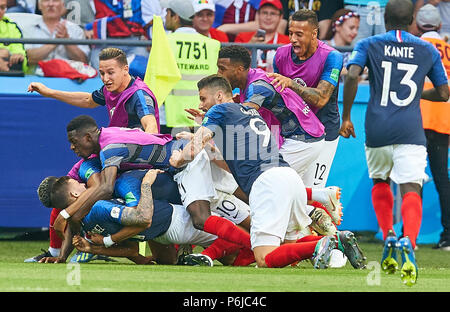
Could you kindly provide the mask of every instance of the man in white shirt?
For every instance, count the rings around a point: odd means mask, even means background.
[[[61,18],[64,10],[64,4],[62,0],[39,0],[38,5],[42,13],[42,18],[38,19],[36,23],[32,25],[32,29],[30,33],[32,38],[40,38],[44,39],[53,38],[61,39],[65,38],[78,39],[86,39],[83,30],[77,25]],[[26,46],[28,61],[30,65],[36,65],[41,60],[62,59],[78,61],[88,63],[89,47],[86,45],[68,45],[46,44],[27,44]]]

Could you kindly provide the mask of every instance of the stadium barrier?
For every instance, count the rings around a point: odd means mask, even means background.
[[[49,78],[33,76],[23,77],[0,77],[0,102],[2,106],[0,117],[0,136],[3,147],[0,159],[4,165],[0,182],[0,227],[8,227],[33,228],[48,227],[50,209],[43,207],[36,196],[36,189],[44,177],[51,175],[65,175],[77,160],[76,155],[70,150],[65,131],[66,124],[75,116],[83,114],[90,115],[97,120],[99,126],[106,126],[108,122],[107,111],[101,107],[89,110],[75,107],[35,94],[26,93],[27,87],[31,81],[41,82],[51,88],[60,90],[91,92],[101,87],[103,82],[98,78],[89,79],[81,84],[64,78]],[[352,120],[355,126],[357,138],[348,139],[341,138],[329,176],[328,185],[339,185],[342,189],[342,201],[344,208],[344,220],[339,228],[355,231],[365,231],[378,232],[378,226],[370,198],[372,183],[368,176],[364,150],[364,118],[369,95],[369,84],[360,83],[352,112]],[[432,178],[423,188],[423,222],[417,243],[437,243],[441,231],[439,201]],[[26,43],[89,44],[114,45],[118,44],[142,46],[151,44],[151,41],[104,40],[36,39],[0,39],[4,43],[20,42]],[[280,45],[248,44],[240,44],[252,50],[276,48]],[[401,232],[401,224],[398,208],[395,212],[397,233]],[[339,110],[342,112],[342,85],[339,86]],[[256,65],[255,53],[252,53],[252,68]],[[338,48],[341,52],[351,51],[351,48],[342,49]],[[393,185],[394,192],[398,194],[397,187]],[[429,166],[426,173],[431,176]],[[375,236],[381,238],[380,233]]]

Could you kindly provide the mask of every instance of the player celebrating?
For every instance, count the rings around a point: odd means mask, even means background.
[[[296,242],[300,231],[312,222],[305,209],[307,200],[306,192],[301,178],[281,157],[275,140],[267,125],[255,109],[233,102],[231,86],[224,77],[213,75],[199,81],[200,109],[206,112],[202,126],[197,130],[193,139],[180,153],[173,153],[169,163],[176,167],[182,166],[203,149],[206,143],[212,138],[240,187],[248,196],[252,222],[250,231],[252,247],[258,267],[283,267],[297,261],[305,259],[314,251],[315,253],[314,268],[326,268],[329,264],[331,251],[335,248],[338,240],[346,247],[344,251],[354,267],[361,268],[365,266],[363,256],[357,245],[353,234],[340,232],[337,239],[333,236],[326,236],[317,241],[307,244]],[[294,243],[280,246],[283,241]]]
[[[339,139],[339,130],[340,118],[337,103],[339,78],[343,63],[343,57],[341,53],[318,39],[318,22],[316,12],[306,9],[297,10],[291,17],[289,24],[289,36],[291,43],[278,48],[274,60],[274,73],[269,73],[268,77],[274,77],[272,84],[276,87],[289,88],[296,92],[311,108],[325,127],[325,143],[318,156],[308,168],[303,177],[304,182],[306,186],[325,187],[337,147]]]
[[[419,103],[421,98],[433,101],[447,101],[449,96],[447,78],[438,51],[429,43],[419,39],[406,31],[413,20],[413,6],[410,0],[390,0],[386,6],[385,17],[386,33],[364,39],[357,43],[348,64],[348,73],[344,89],[344,107],[340,134],[345,137],[356,136],[350,117],[351,108],[356,94],[359,76],[366,65],[369,69],[370,96],[365,119],[366,140],[365,145],[369,177],[373,179],[372,200],[376,216],[385,240],[385,247],[382,258],[382,269],[392,273],[398,268],[395,256],[396,247],[402,254],[401,278],[406,285],[413,285],[417,278],[417,267],[414,255],[414,250],[421,223],[422,211],[421,191],[427,162],[426,141],[423,128]],[[391,179],[400,186],[402,198],[403,238],[398,240],[393,230],[393,196],[389,184]],[[433,82],[434,88],[421,93],[426,75]]]

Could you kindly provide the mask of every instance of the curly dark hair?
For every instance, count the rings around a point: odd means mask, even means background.
[[[231,45],[229,46],[225,46],[220,49],[218,58],[229,58],[231,62],[236,63],[240,63],[243,65],[245,69],[249,69],[251,62],[251,58],[249,50],[242,46],[236,45]]]
[[[52,208],[51,195],[51,193],[53,186],[57,179],[57,177],[53,176],[49,176],[44,179],[40,184],[37,190],[38,197],[41,202],[45,207]]]

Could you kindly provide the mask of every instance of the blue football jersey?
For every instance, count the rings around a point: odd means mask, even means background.
[[[429,43],[404,31],[393,30],[386,33],[363,39],[357,43],[347,66],[355,64],[362,67],[367,66],[369,70],[370,96],[365,118],[366,143],[367,147],[378,147],[395,144],[409,144],[426,145],[426,140],[423,128],[420,107],[420,101],[425,77],[429,78],[434,86],[447,85],[447,77],[441,61],[439,52]]]
[[[95,157],[83,161],[80,166],[79,170],[78,171],[78,175],[83,182],[86,184],[92,174],[101,172],[102,171],[102,167],[101,162],[99,157]]]
[[[134,207],[138,205],[141,193],[141,187],[142,179],[149,170],[132,170],[122,173],[117,179],[115,183],[114,197],[124,199],[126,206]],[[151,185],[153,200],[165,200],[173,204],[182,204],[177,184],[169,173],[164,172],[157,175],[155,182]]]
[[[124,226],[121,221],[123,211],[125,208],[134,209],[125,206],[123,201],[117,200],[101,200],[96,202],[90,211],[82,220],[82,226],[84,231],[100,234],[104,236],[115,234],[121,230]],[[154,211],[151,226],[131,239],[136,239],[142,241],[150,240],[163,234],[167,231],[171,223],[173,210],[173,206],[166,201],[162,201],[154,200]]]
[[[226,103],[212,106],[205,115],[202,125],[208,128],[214,133],[214,142],[220,150],[236,181],[243,191],[248,195],[254,182],[264,171],[274,167],[289,166],[283,159],[279,152],[277,142],[266,123],[256,110],[236,103]]]

